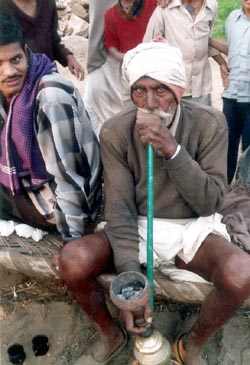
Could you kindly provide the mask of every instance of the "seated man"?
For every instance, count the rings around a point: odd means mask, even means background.
[[[93,132],[79,93],[74,87],[72,83],[66,80],[57,73],[55,64],[42,54],[33,54],[26,45],[22,30],[16,20],[5,14],[0,13],[0,139],[0,219],[13,220],[26,223],[39,228],[49,230],[56,226],[65,242],[84,235],[84,223],[90,219],[94,219],[98,211],[101,193],[101,167],[99,150],[97,140]]]
[[[102,158],[104,166],[105,206],[105,217],[107,222],[104,231],[75,240],[65,245],[57,259],[61,277],[99,330],[100,339],[93,349],[92,355],[84,356],[78,364],[92,364],[104,363],[122,347],[123,338],[121,332],[108,312],[101,290],[96,280],[96,275],[112,269],[113,261],[118,273],[134,270],[140,271],[140,263],[145,262],[145,246],[143,236],[143,218],[146,214],[146,200],[147,195],[146,168],[147,161],[146,144],[150,143],[155,148],[155,217],[160,218],[159,222],[164,233],[160,243],[156,238],[154,243],[155,261],[175,258],[178,267],[198,274],[214,283],[216,288],[203,302],[198,320],[190,331],[184,335],[178,343],[179,348],[183,345],[182,360],[186,365],[203,365],[202,348],[209,337],[233,316],[236,310],[250,294],[250,256],[229,242],[225,227],[220,221],[221,216],[216,213],[223,199],[226,179],[227,129],[224,115],[216,109],[188,101],[180,102],[185,89],[185,67],[179,50],[164,43],[153,42],[141,44],[126,54],[123,64],[123,73],[130,86],[132,100],[136,107],[125,111],[114,117],[103,126],[100,136]],[[127,330],[138,334],[146,328],[136,328],[132,312],[122,313]],[[146,321],[150,322],[152,314],[146,305],[144,317]],[[173,234],[169,234],[170,227]]]

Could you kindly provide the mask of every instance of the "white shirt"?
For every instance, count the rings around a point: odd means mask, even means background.
[[[157,7],[150,19],[143,41],[147,42],[159,35],[165,37],[168,43],[173,46],[180,48],[183,55],[186,70],[187,86],[184,96],[198,97],[209,94],[212,88],[212,81],[210,65],[208,59],[209,56],[213,56],[220,53],[208,47],[208,43],[210,34],[217,12],[218,5],[216,0],[205,0],[201,9],[194,20],[180,0],[174,0],[164,9]]]

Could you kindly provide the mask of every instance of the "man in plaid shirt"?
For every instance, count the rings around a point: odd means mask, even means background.
[[[43,229],[49,230],[55,228],[60,232],[65,243],[84,235],[84,224],[96,218],[100,203],[101,193],[101,166],[98,142],[92,130],[92,126],[86,113],[79,93],[72,83],[64,79],[57,73],[55,64],[42,54],[34,54],[26,46],[22,31],[18,23],[10,17],[2,13],[0,17],[0,166],[0,218],[6,220],[12,220],[25,223]]]

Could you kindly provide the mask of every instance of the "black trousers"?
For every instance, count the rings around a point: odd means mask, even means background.
[[[22,191],[21,194],[13,196],[10,191],[0,184],[0,219],[7,220],[12,220],[19,223],[24,223],[37,228],[49,231],[56,231],[56,226],[50,223],[37,211],[25,190]]]

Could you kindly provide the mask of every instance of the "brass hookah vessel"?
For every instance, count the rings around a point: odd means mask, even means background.
[[[112,282],[110,288],[110,296],[113,303],[119,309],[133,312],[135,320],[135,324],[139,327],[145,326],[145,322],[143,314],[145,304],[149,301],[150,295],[150,286],[148,281],[144,275],[138,272],[130,271],[119,274]],[[134,354],[136,359],[140,365],[167,365],[168,362],[171,356],[171,348],[169,343],[166,338],[163,337],[159,331],[158,331],[151,325],[145,332],[135,337],[134,346]]]

